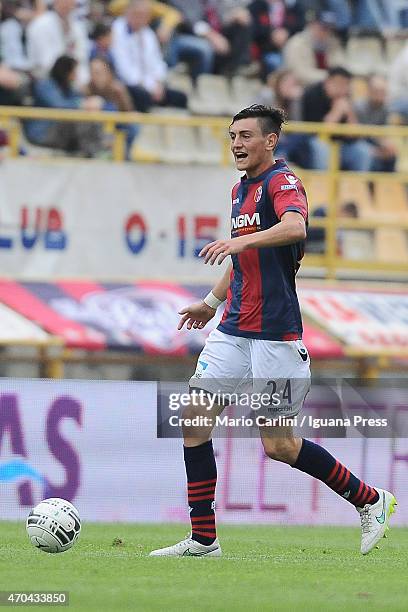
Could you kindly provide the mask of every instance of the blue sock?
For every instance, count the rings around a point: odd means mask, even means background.
[[[323,447],[303,438],[301,450],[295,463],[292,467],[304,472],[322,481],[333,490],[352,504],[357,507],[364,507],[365,504],[372,504],[379,500],[379,496],[377,492],[374,488],[369,486],[359,479],[337,460]]]
[[[215,492],[217,477],[217,471],[213,448],[211,440],[196,447],[184,447],[184,458],[186,470],[188,487],[188,501],[190,512],[192,539],[209,546],[216,538],[215,511]]]

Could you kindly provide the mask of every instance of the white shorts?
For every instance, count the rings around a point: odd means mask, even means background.
[[[271,402],[267,410],[268,416],[294,416],[299,413],[311,384],[310,359],[306,348],[301,340],[289,341],[273,341],[247,338],[229,335],[215,329],[209,335],[197,362],[196,371],[189,381],[190,387],[207,391],[214,394],[221,393],[226,396],[244,392],[277,394],[276,401]],[[231,402],[220,402],[226,405]]]

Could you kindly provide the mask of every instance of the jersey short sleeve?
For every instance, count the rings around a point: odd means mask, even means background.
[[[237,198],[238,192],[240,185],[240,183],[236,183],[233,187],[231,192],[231,196],[232,204],[234,204],[234,200]]]
[[[307,199],[304,188],[299,178],[291,173],[284,173],[282,172],[274,176],[270,181],[268,187],[268,192],[276,214],[279,219],[287,212],[291,211],[300,213],[306,221],[308,214],[308,206]]]

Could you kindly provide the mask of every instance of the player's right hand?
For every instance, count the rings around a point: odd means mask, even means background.
[[[187,329],[203,329],[209,320],[213,318],[216,312],[217,311],[201,301],[202,302],[195,303],[179,311],[179,313],[182,317],[178,325],[178,330],[181,330],[186,323],[187,325]]]

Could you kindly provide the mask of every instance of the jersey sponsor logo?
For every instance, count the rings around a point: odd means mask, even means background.
[[[295,185],[281,185],[280,190],[294,190],[298,191],[298,187]]]
[[[285,174],[285,177],[289,184],[294,185],[299,181],[299,179],[292,175]]]
[[[263,191],[263,188],[261,184],[256,190],[254,196],[254,202],[257,203],[261,200]]]
[[[237,229],[250,226],[259,225],[261,224],[260,213],[256,212],[251,215],[247,213],[239,215],[236,217],[232,217],[231,221],[232,229]]]

